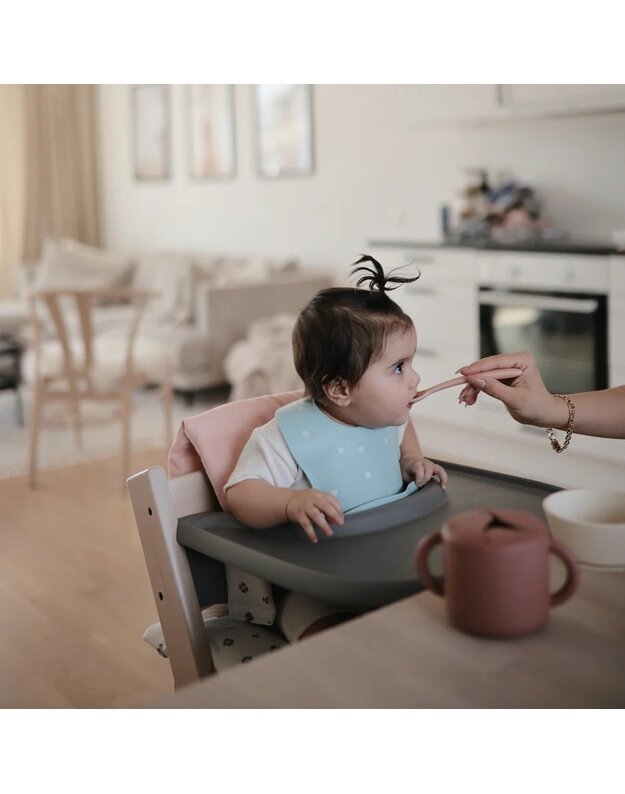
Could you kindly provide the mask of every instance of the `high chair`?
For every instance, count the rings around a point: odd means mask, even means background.
[[[161,466],[155,466],[138,473],[128,479],[127,484],[160,623],[147,628],[143,638],[169,660],[176,689],[216,671],[210,644],[218,643],[231,620],[213,609],[213,614],[205,620],[203,609],[225,604],[227,599],[224,568],[218,563],[184,548],[177,541],[178,519],[186,515],[221,511],[225,503],[223,487],[253,429],[269,421],[279,406],[301,397],[301,391],[225,404],[183,422],[170,451],[168,463],[169,480]],[[254,625],[236,625],[238,632],[260,634],[264,647],[280,646],[287,642],[277,632]]]
[[[216,650],[221,650],[228,631],[236,631],[243,642],[254,636],[260,652],[274,650],[287,642],[274,628],[236,622],[226,616],[227,593],[224,564],[231,565],[290,590],[361,609],[382,605],[422,589],[411,564],[412,549],[422,530],[414,527],[399,531],[384,560],[380,550],[386,547],[380,531],[425,516],[445,503],[446,497],[437,484],[429,483],[421,491],[391,505],[348,516],[341,531],[354,537],[346,544],[320,543],[312,551],[310,542],[293,526],[257,531],[241,527],[226,511],[227,505],[223,487],[253,429],[269,421],[279,407],[302,396],[301,391],[231,402],[183,421],[168,457],[169,480],[161,467],[153,467],[130,477],[127,484],[160,622],[148,628],[143,638],[169,660],[176,688],[216,671]],[[222,667],[251,659],[233,656],[218,662]]]

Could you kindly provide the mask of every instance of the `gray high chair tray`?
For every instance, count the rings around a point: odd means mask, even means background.
[[[320,538],[320,543],[312,544],[298,525],[290,524],[263,530],[245,528],[227,513],[205,513],[186,516],[178,519],[177,540],[186,549],[195,584],[202,601],[206,603],[224,598],[223,563],[235,566],[284,588],[347,606],[370,608],[381,606],[422,590],[413,565],[415,548],[420,538],[441,526],[452,515],[478,507],[523,509],[542,515],[542,499],[560,488],[534,481],[450,463],[442,463],[450,475],[446,495],[433,480],[415,494],[388,505],[346,516],[345,523],[332,538]],[[440,553],[432,556],[432,571],[440,573]],[[211,593],[201,593],[209,574],[213,583]],[[410,503],[410,518],[406,519],[405,508]]]

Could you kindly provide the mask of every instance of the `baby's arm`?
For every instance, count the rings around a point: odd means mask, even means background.
[[[228,505],[233,515],[242,523],[253,528],[266,528],[290,521],[300,524],[312,542],[317,542],[317,537],[313,526],[313,522],[328,536],[334,534],[327,520],[339,525],[343,524],[343,513],[339,502],[333,495],[311,488],[300,490],[276,487],[260,479],[247,479],[231,487],[228,492]]]
[[[317,540],[313,527],[314,523],[327,535],[332,535],[329,523],[343,524],[343,513],[339,502],[333,495],[310,488],[301,489],[292,487],[298,476],[298,468],[274,420],[255,430],[245,446],[234,470],[225,486],[228,508],[239,521],[252,528],[264,528],[290,521],[299,522],[312,542]]]
[[[438,479],[442,488],[446,488],[448,476],[444,468],[424,457],[420,445],[414,426],[409,418],[400,447],[400,462],[403,478],[407,481],[413,480],[419,485],[423,485],[435,475]]]

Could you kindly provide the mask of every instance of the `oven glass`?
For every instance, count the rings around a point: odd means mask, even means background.
[[[569,295],[508,291],[502,292],[481,288],[480,293],[480,357],[529,350],[534,354],[547,389],[553,393],[573,393],[607,387],[607,333],[605,296],[589,295]]]

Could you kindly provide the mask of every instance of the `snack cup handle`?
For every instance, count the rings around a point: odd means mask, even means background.
[[[574,593],[578,586],[580,577],[578,564],[570,551],[556,540],[552,538],[550,545],[550,552],[554,554],[562,560],[567,570],[567,578],[564,583],[555,593],[551,594],[550,602],[551,606],[556,606],[561,604],[568,600]]]
[[[415,565],[419,579],[425,587],[437,595],[444,596],[444,585],[433,578],[428,566],[429,555],[435,546],[442,542],[441,531],[436,531],[425,536],[420,540],[416,548]]]

